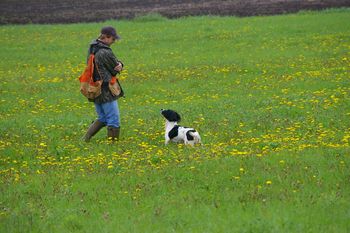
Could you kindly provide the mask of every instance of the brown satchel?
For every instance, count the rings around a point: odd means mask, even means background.
[[[94,62],[94,54],[90,54],[87,65],[85,69],[79,78],[80,84],[80,91],[83,95],[89,99],[94,99],[100,95],[101,95],[101,90],[102,80],[97,80],[99,81],[94,82],[93,78]]]
[[[113,76],[109,84],[109,88],[113,96],[116,96],[117,98],[124,97],[124,92],[120,84],[118,79],[114,76]]]

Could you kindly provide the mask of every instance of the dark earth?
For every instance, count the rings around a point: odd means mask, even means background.
[[[301,10],[317,10],[329,8],[350,7],[350,0],[195,0],[191,1],[181,0],[59,0],[0,0],[0,24],[5,24],[50,23],[67,23],[104,21],[110,19],[131,19],[138,16],[146,15],[152,13],[157,13],[169,18],[175,18],[185,16],[210,15],[232,15],[241,17],[245,16],[266,15],[270,15],[297,12]]]

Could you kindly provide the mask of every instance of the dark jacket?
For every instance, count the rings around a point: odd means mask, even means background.
[[[112,77],[118,74],[119,72],[114,70],[115,66],[121,61],[118,61],[112,50],[109,46],[98,40],[95,40],[90,43],[90,47],[88,53],[88,58],[91,53],[95,53],[95,67],[93,76],[95,81],[99,80],[103,80],[101,92],[101,95],[94,99],[90,101],[100,104],[113,101],[117,99],[116,97],[112,95],[111,91],[109,89],[108,85]]]

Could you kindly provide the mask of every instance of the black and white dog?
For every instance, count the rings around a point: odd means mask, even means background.
[[[165,144],[168,144],[170,140],[171,141],[177,143],[182,142],[186,145],[191,145],[193,146],[194,144],[201,143],[201,138],[199,134],[195,129],[178,125],[178,122],[182,121],[180,115],[176,112],[172,110],[168,109],[168,110],[161,109],[161,113],[164,117],[166,119],[165,132]]]

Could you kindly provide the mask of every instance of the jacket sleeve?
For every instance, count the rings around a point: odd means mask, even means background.
[[[111,50],[107,49],[101,49],[97,54],[96,52],[95,59],[96,64],[99,68],[99,70],[103,79],[105,82],[109,82],[111,78],[111,76],[114,76],[118,74],[119,72],[114,70],[114,69],[118,62],[117,58],[115,56]]]
[[[105,65],[106,68],[111,74],[113,76],[117,75],[119,72],[114,70],[118,63],[118,61],[116,57],[112,51],[113,50],[109,50],[105,49],[104,51],[105,51],[104,55]]]

